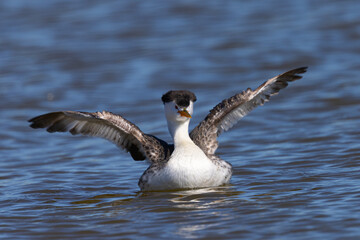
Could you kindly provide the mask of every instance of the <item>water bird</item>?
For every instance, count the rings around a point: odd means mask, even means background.
[[[147,159],[150,164],[140,178],[138,184],[142,191],[188,189],[219,186],[229,183],[232,173],[232,165],[215,154],[218,147],[217,137],[223,132],[228,130],[252,110],[268,101],[271,96],[276,94],[291,82],[302,78],[299,74],[305,73],[308,67],[300,67],[286,72],[268,80],[254,90],[248,89],[222,101],[213,108],[205,118],[189,133],[189,123],[192,116],[194,103],[197,99],[194,93],[187,90],[170,90],[162,96],[168,129],[173,139],[172,145],[152,135],[144,133],[134,124],[119,115],[107,111],[97,112],[62,111],[52,112],[32,118],[30,128],[45,128],[49,132],[69,132],[74,135],[79,134],[104,138],[112,142],[121,148],[129,152],[134,160],[138,161]]]

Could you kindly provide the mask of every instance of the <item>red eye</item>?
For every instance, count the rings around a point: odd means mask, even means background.
[[[174,108],[178,110],[178,106],[174,106],[176,107]]]

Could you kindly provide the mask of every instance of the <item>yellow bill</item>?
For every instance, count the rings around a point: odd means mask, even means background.
[[[185,117],[190,118],[192,117],[188,111],[184,108],[183,110],[179,110],[178,112],[181,116]]]

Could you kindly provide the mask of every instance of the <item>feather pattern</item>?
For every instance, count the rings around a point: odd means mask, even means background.
[[[202,122],[200,122],[198,126],[194,128],[190,134],[191,139],[209,156],[213,156],[218,146],[217,138],[223,131],[227,131],[252,110],[258,106],[262,105],[269,100],[269,98],[277,93],[288,85],[288,82],[294,81],[302,78],[303,77],[296,74],[306,73],[307,67],[302,67],[286,72],[268,80],[261,85],[256,89],[254,91],[249,88],[246,90],[229,98],[224,100],[214,107]]]
[[[151,135],[144,134],[137,126],[120,116],[106,111],[93,113],[72,111],[63,111],[59,112],[53,112],[35,117],[29,120],[31,128],[46,128],[48,132],[69,132],[74,135],[80,134],[84,135],[104,138],[114,143],[121,148],[129,152],[134,160],[144,160],[145,158],[154,163],[165,161],[171,155],[172,147],[165,142]]]

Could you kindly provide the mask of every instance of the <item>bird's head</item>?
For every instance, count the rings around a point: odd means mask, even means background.
[[[189,91],[185,90],[180,90],[182,91],[169,91],[161,97],[164,104],[165,112],[166,117],[168,121],[175,122],[182,122],[189,121],[191,118],[192,113],[193,115],[193,104],[196,100],[196,98],[195,94]]]

